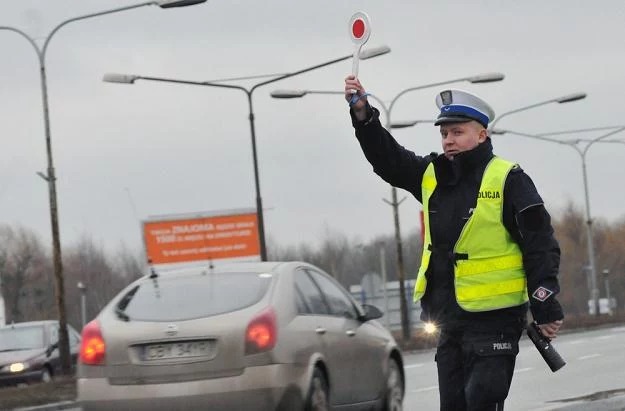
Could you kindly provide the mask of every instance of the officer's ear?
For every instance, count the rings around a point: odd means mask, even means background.
[[[479,127],[479,132],[478,141],[479,143],[483,143],[487,139],[488,135],[488,133],[486,129],[480,124],[476,122],[476,127]]]

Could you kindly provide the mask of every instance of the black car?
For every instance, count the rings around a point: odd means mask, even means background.
[[[0,386],[37,382],[48,382],[61,370],[58,346],[59,325],[57,321],[46,321],[24,322],[0,327]],[[80,336],[75,329],[68,325],[69,342],[73,365],[75,365],[80,343]]]

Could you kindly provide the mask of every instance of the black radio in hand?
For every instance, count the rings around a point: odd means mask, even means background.
[[[541,332],[536,322],[532,322],[526,327],[527,335],[534,344],[541,355],[552,371],[555,372],[562,368],[566,363],[552,345],[549,338],[545,337]]]

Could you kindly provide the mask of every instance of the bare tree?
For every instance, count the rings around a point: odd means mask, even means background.
[[[102,244],[96,244],[90,236],[83,236],[79,241],[67,249],[64,256],[64,262],[67,287],[68,322],[76,326],[81,325],[80,292],[77,286],[80,281],[86,288],[86,320],[93,318],[120,290],[141,273],[138,262],[130,254],[118,253],[113,264]]]
[[[0,268],[2,272],[2,290],[7,310],[7,321],[16,322],[48,318],[52,313],[50,312],[53,295],[51,295],[48,283],[50,273],[45,250],[36,234],[32,231],[20,226],[15,229],[5,225],[0,227]]]
[[[397,280],[397,263],[394,257],[395,244],[394,235],[380,235],[367,242],[360,241],[356,238],[351,240],[344,234],[327,229],[322,243],[315,249],[310,244],[302,243],[296,246],[292,245],[282,247],[270,242],[270,258],[279,261],[301,260],[318,266],[332,275],[346,287],[360,283],[364,275],[371,272],[381,273],[380,255],[380,248],[385,248],[385,264],[388,275],[388,281]],[[404,244],[407,256],[405,260],[405,265],[407,272],[416,274],[421,256],[421,246],[418,232],[414,231],[408,235]]]
[[[145,259],[142,252],[137,252],[132,250],[122,243],[116,253],[113,263],[113,268],[115,272],[125,283],[129,283],[142,276],[145,272],[147,267]]]
[[[585,223],[584,211],[569,203],[562,212],[557,213],[558,217],[554,219],[553,225],[561,248],[560,278],[561,290],[559,299],[568,315],[588,315],[588,301],[590,297],[590,292]],[[597,256],[596,267],[599,277],[601,293],[605,292],[601,275],[604,269],[610,270],[611,296],[616,297],[622,306],[625,299],[625,286],[621,280],[625,271],[625,220],[609,223],[597,218],[593,225],[595,251]]]
[[[601,297],[607,297],[606,281],[609,284],[610,296],[617,299],[617,310],[622,309],[625,302],[625,281],[623,281],[625,274],[625,219],[622,220],[616,224],[608,224],[600,220],[596,225],[597,251],[597,268],[600,293]]]

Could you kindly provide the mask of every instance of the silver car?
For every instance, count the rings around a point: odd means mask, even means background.
[[[315,266],[300,262],[267,262],[263,263],[238,263],[214,269],[198,268],[165,272],[153,271],[122,290],[83,331],[78,368],[78,399],[84,410],[326,410],[332,409],[401,410],[404,391],[404,375],[402,355],[391,334],[376,319],[383,315],[375,306],[360,305],[331,277]]]

